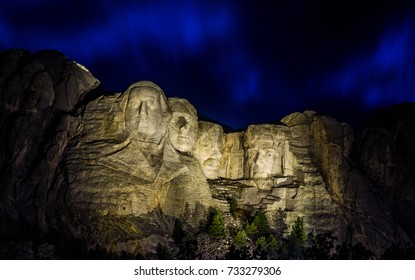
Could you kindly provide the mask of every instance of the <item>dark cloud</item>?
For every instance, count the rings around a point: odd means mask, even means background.
[[[320,74],[319,78],[319,82],[310,84],[309,88],[312,94],[318,94],[313,91],[319,90],[323,98],[328,96],[359,101],[365,109],[371,109],[378,106],[384,106],[396,103],[405,102],[411,102],[415,101],[415,57],[413,50],[415,47],[415,21],[410,17],[397,21],[392,25],[385,29],[384,33],[370,49],[355,53],[346,61],[340,64],[333,72]]]
[[[57,49],[89,68],[108,90],[122,91],[137,80],[148,79],[160,84],[168,96],[178,96],[188,98],[201,113],[235,127],[243,127],[249,124],[278,120],[292,111],[315,109],[323,113],[330,113],[346,122],[353,119],[344,106],[351,106],[365,113],[376,106],[414,100],[415,93],[414,76],[414,38],[413,6],[405,2],[377,1],[319,1],[279,1],[275,3],[263,1],[193,1],[189,0],[169,1],[54,1],[50,0],[32,1],[14,0],[3,3],[0,12],[0,49],[21,48],[37,51],[43,49]]]

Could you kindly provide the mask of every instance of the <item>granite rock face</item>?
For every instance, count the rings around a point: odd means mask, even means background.
[[[127,230],[120,230],[122,236],[126,238],[129,234],[128,229],[135,226],[139,217],[150,216],[159,211],[171,218],[179,218],[195,227],[205,217],[209,208],[213,206],[212,195],[199,163],[196,159],[185,153],[195,145],[196,128],[186,129],[195,117],[195,110],[191,116],[186,109],[192,108],[189,102],[175,99],[170,102],[175,110],[173,114],[163,91],[155,84],[145,80],[132,85],[124,92],[114,96],[98,98],[87,105],[79,129],[66,153],[66,164],[68,172],[68,184],[67,204],[73,215],[82,220],[87,212],[94,219],[111,216],[116,218],[111,223],[118,223],[118,220],[126,218]],[[107,245],[104,240],[98,240],[102,246]],[[85,233],[82,229],[78,234],[80,238]],[[187,106],[181,111],[181,105]],[[134,238],[143,237],[138,234]],[[138,227],[137,232],[142,230]]]
[[[223,146],[223,137],[224,133],[222,128],[220,125],[210,122],[200,121],[198,127],[198,131],[196,144],[194,148],[193,153],[194,157],[198,160],[202,168],[204,174],[207,179],[217,179],[221,163]]]
[[[385,202],[391,206],[388,214],[391,220],[403,227],[412,238],[415,234],[415,226],[411,219],[415,206],[415,127],[413,123],[413,117],[415,113],[415,108],[413,103],[406,104],[396,105],[387,109],[379,110],[372,118],[366,126],[357,132],[356,136],[357,140],[352,152],[352,156],[357,164],[373,183],[374,188],[378,192],[386,194]]]
[[[71,139],[71,135],[78,125],[77,117],[85,95],[95,90],[99,85],[99,81],[92,76],[90,72],[80,65],[67,59],[63,54],[52,51],[43,51],[32,55],[25,51],[14,50],[0,54],[0,94],[1,98],[0,111],[0,215],[1,233],[7,236],[11,235],[16,236],[29,233],[47,233],[50,227],[57,227],[56,215],[59,211],[58,207],[61,202],[63,184],[60,171],[65,149]]]
[[[180,98],[167,98],[160,87],[149,81],[136,82],[120,93],[106,94],[88,70],[57,52],[43,51],[32,55],[24,51],[8,51],[0,55],[0,236],[9,238],[19,236],[30,240],[31,236],[47,239],[52,236],[82,240],[91,247],[99,245],[113,252],[154,254],[159,243],[168,246],[175,219],[179,218],[189,228],[196,229],[205,219],[210,207],[216,208],[229,217],[229,200],[235,197],[241,210],[253,213],[258,210],[264,210],[273,228],[277,227],[279,210],[283,210],[287,217],[285,221],[290,228],[297,217],[303,217],[307,230],[319,233],[330,232],[337,236],[340,242],[362,243],[379,256],[384,249],[394,243],[414,242],[415,230],[410,220],[415,208],[415,198],[413,170],[415,154],[413,146],[415,131],[410,120],[415,113],[408,109],[403,117],[389,122],[387,127],[376,124],[355,133],[351,127],[332,118],[309,111],[292,113],[281,120],[280,124],[251,125],[245,131],[225,133],[219,124],[198,120],[197,111],[187,100]]]

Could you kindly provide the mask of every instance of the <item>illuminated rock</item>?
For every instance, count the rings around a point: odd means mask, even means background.
[[[207,179],[218,179],[219,169],[221,165],[222,152],[223,148],[223,129],[220,125],[208,122],[203,121],[199,121],[197,141],[194,150],[194,157],[198,160]]]
[[[224,139],[223,152],[221,162],[221,166],[219,170],[219,177],[233,179],[240,179],[244,178],[244,172],[245,154],[243,144],[243,132],[236,132],[232,133],[224,134]]]
[[[85,110],[83,122],[84,128],[76,138],[76,142],[67,154],[69,181],[68,203],[76,212],[87,211],[102,215],[137,216],[147,214],[159,208],[171,217],[184,218],[190,223],[196,225],[205,215],[205,211],[212,206],[212,197],[205,178],[196,159],[178,153],[169,142],[167,126],[171,121],[172,113],[162,90],[153,83],[145,81],[133,84],[125,92],[112,97],[102,97],[88,104]]]
[[[185,99],[179,98],[168,98],[169,104],[173,112],[173,117],[170,123],[169,130],[169,138],[171,143],[174,148],[180,152],[191,152],[196,142],[198,127],[198,121],[196,109]]]
[[[266,178],[274,176],[292,175],[292,166],[286,166],[286,154],[288,158],[291,155],[286,147],[287,134],[289,130],[288,127],[269,124],[264,124],[262,125],[253,125],[249,126],[245,134],[244,140],[244,144],[246,151],[246,172],[249,176],[249,178]]]
[[[303,217],[307,230],[318,233],[331,232],[342,242],[362,243],[378,255],[390,244],[415,240],[415,230],[410,219],[414,209],[413,144],[412,113],[395,112],[392,116],[401,116],[388,127],[372,127],[362,130],[356,139],[352,127],[327,116],[322,116],[313,111],[297,112],[284,117],[279,124],[250,125],[245,131],[224,134],[222,126],[210,122],[198,121],[196,109],[186,100],[178,98],[167,99],[160,87],[150,81],[141,81],[130,86],[125,92],[105,95],[97,80],[81,65],[69,60],[60,52],[46,51],[32,55],[24,51],[8,51],[0,55],[0,237],[29,239],[53,236],[60,238],[77,238],[93,249],[97,244],[110,251],[149,254],[155,253],[159,243],[168,246],[175,218],[180,218],[188,228],[197,228],[206,217],[206,210],[212,206],[223,211],[226,222],[235,227],[243,225],[246,221],[229,218],[229,199],[236,198],[240,212],[247,213],[262,209],[268,215],[271,226],[276,226],[278,208],[287,214],[286,222],[290,228],[297,217]]]

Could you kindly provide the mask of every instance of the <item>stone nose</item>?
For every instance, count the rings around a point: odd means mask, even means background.
[[[141,115],[147,115],[147,105],[145,101],[144,101],[142,102],[141,102],[139,107],[138,108],[138,114]]]

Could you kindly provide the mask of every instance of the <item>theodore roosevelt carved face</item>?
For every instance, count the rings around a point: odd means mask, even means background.
[[[200,121],[199,123],[197,143],[196,142],[194,153],[195,158],[197,158],[201,165],[203,171],[207,179],[214,179],[218,178],[218,174],[221,163],[223,140],[223,130],[221,126],[213,123]]]

